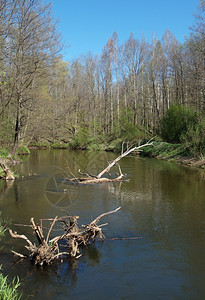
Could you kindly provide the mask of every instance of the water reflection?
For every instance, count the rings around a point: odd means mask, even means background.
[[[8,181],[4,180],[0,180],[0,198],[1,200],[4,196],[5,198],[5,196],[9,190],[10,189],[13,187],[14,181],[12,180],[6,180]]]

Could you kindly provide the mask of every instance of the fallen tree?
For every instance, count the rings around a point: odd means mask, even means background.
[[[12,251],[13,254],[21,258],[26,258],[30,259],[33,264],[38,265],[47,265],[51,264],[54,260],[64,255],[68,255],[75,258],[79,258],[81,256],[80,251],[80,246],[85,246],[89,244],[97,239],[103,240],[104,237],[102,231],[101,227],[107,225],[107,223],[99,225],[97,224],[100,220],[103,217],[116,212],[121,208],[119,207],[116,209],[102,214],[95,219],[87,225],[82,225],[79,228],[77,221],[80,216],[71,216],[66,213],[66,216],[58,218],[57,216],[53,219],[41,219],[41,225],[36,225],[33,218],[30,219],[31,225],[24,225],[16,224],[19,226],[24,226],[31,227],[35,234],[38,241],[38,246],[34,243],[29,240],[27,236],[18,234],[17,232],[13,232],[10,228],[9,232],[12,238],[25,240],[29,244],[24,247],[29,251],[28,256],[14,251]],[[50,236],[56,222],[62,224],[61,229],[63,230],[63,234],[54,237],[50,240]],[[51,222],[49,227],[48,232],[46,237],[44,237],[43,230],[43,221],[47,221]],[[66,251],[60,251],[63,244],[66,248]]]
[[[126,175],[122,173],[120,166],[118,162],[124,157],[130,154],[130,153],[138,151],[139,152],[144,147],[153,145],[152,139],[146,143],[142,145],[129,148],[124,152],[123,150],[123,146],[124,142],[122,145],[122,151],[120,156],[119,156],[114,160],[110,162],[109,162],[108,166],[104,169],[97,175],[90,174],[86,173],[82,173],[80,169],[78,171],[79,174],[87,177],[75,177],[67,180],[75,183],[84,184],[101,183],[106,182],[110,182],[121,181]],[[113,178],[101,177],[106,174],[110,175],[110,171],[113,166],[118,165],[119,171],[119,175],[115,178],[111,179]]]

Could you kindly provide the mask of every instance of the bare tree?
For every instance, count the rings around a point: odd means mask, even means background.
[[[13,113],[15,114],[14,137],[14,152],[22,136],[22,129],[26,124],[29,114],[32,109],[33,93],[35,86],[35,81],[44,73],[45,73],[53,58],[60,49],[56,47],[59,41],[59,37],[56,31],[56,27],[51,18],[51,4],[42,5],[40,0],[15,0],[15,6],[12,12],[12,20],[7,38],[3,46],[6,53],[4,60],[7,70],[12,78],[11,87],[12,94],[8,94],[8,100],[12,101],[13,107]]]

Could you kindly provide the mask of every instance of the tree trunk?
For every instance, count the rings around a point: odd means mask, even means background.
[[[0,159],[0,167],[2,168],[6,175],[5,179],[8,180],[14,180],[15,178],[13,174],[6,164],[4,163],[2,159]]]

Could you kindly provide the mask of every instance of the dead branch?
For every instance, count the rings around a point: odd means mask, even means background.
[[[16,239],[23,239],[28,243],[31,248],[35,247],[34,246],[30,240],[24,235],[20,235],[15,232],[13,233],[11,229],[9,229],[9,232],[11,236],[12,237]]]
[[[112,211],[110,211],[106,213],[104,213],[99,216],[95,219],[88,225],[90,225],[98,223],[101,218],[110,214],[112,214],[120,210],[121,208],[122,207],[118,207],[118,208]]]
[[[0,159],[0,167],[2,168],[6,175],[5,179],[8,180],[15,180],[15,178],[13,174],[9,168],[1,158]]]
[[[17,252],[16,252],[12,250],[11,252],[16,256],[20,257],[21,258],[26,258],[26,256]]]
[[[138,151],[139,151],[144,147],[153,145],[152,139],[145,144],[138,146],[130,148],[128,148],[128,142],[127,145],[127,149],[124,153],[123,150],[125,142],[122,143],[122,151],[120,156],[119,156],[114,160],[108,163],[108,166],[97,175],[95,175],[87,173],[82,173],[79,168],[78,173],[81,175],[86,176],[88,177],[81,177],[77,178],[75,177],[66,180],[79,184],[91,184],[109,182],[122,181],[125,176],[126,175],[122,173],[120,166],[118,163],[122,158],[128,155],[133,152]],[[118,165],[119,170],[120,174],[119,176],[113,179],[111,178],[101,177],[106,173],[110,175],[110,173],[109,173],[112,167],[116,166],[114,165]]]
[[[85,180],[78,182],[81,184],[91,184],[98,183],[111,182],[122,181],[122,179],[125,175],[122,174],[116,178],[112,179],[106,178],[92,179],[88,179],[88,178]]]
[[[103,174],[104,176],[104,174],[109,172],[112,167],[116,165],[116,163],[124,157],[128,155],[132,152],[137,151],[142,148],[146,146],[148,146],[153,145],[153,141],[152,143],[151,140],[149,141],[145,144],[131,148],[130,150],[130,148],[124,152],[114,160],[110,163],[109,164],[105,169],[100,172],[97,176],[98,179],[102,177]]]
[[[78,172],[80,175],[89,177],[93,178],[97,178],[97,176],[92,174],[84,173],[81,172],[79,168]]]
[[[101,227],[107,225],[107,222],[106,224],[98,225],[97,224],[101,218],[110,214],[117,212],[120,208],[119,206],[118,208],[112,211],[105,213],[102,214],[96,218],[90,223],[86,225],[82,225],[80,229],[78,226],[76,221],[76,225],[74,229],[71,229],[67,228],[66,230],[67,232],[66,237],[68,246],[70,250],[71,256],[75,257],[76,255],[80,253],[79,246],[82,245],[88,245],[93,239],[93,241],[97,239],[103,240],[104,236],[103,236]]]
[[[48,243],[49,237],[53,227],[58,217],[56,216],[51,225],[48,232],[46,240],[46,243]]]
[[[41,229],[38,225],[37,227],[36,225],[33,218],[32,217],[30,221],[32,225],[32,226],[38,240],[39,244],[44,244],[45,240]]]
[[[97,239],[103,240],[104,238],[101,227],[107,225],[107,223],[99,225],[96,225],[102,217],[109,215],[118,211],[120,207],[116,209],[102,214],[86,225],[82,225],[79,228],[77,220],[78,220],[79,216],[71,216],[66,212],[67,215],[59,218],[57,216],[53,219],[41,219],[41,226],[36,225],[32,217],[30,221],[32,225],[32,228],[38,240],[39,246],[37,246],[33,243],[24,235],[20,235],[10,229],[9,230],[11,237],[23,239],[27,242],[28,246],[26,244],[25,248],[29,251],[28,257],[23,254],[12,251],[13,254],[21,258],[28,258],[36,265],[47,265],[51,264],[53,260],[58,258],[63,255],[70,255],[71,257],[78,258],[81,256],[80,251],[80,246],[84,246],[89,244]],[[51,233],[56,222],[64,225],[60,229],[64,231],[64,233],[49,240]],[[50,225],[46,239],[44,237],[42,223],[44,221],[51,221]],[[66,241],[68,252],[59,252],[60,242],[64,239],[64,245]]]
[[[51,231],[57,219],[57,216],[53,221],[50,227],[48,233],[46,241],[43,234],[43,232],[42,227],[35,224],[34,220],[32,217],[31,220],[32,228],[34,231],[36,235],[39,245],[38,247],[33,243],[24,235],[20,235],[15,232],[13,233],[11,229],[9,229],[9,231],[10,235],[14,238],[19,238],[25,240],[28,244],[30,246],[25,246],[25,248],[29,251],[29,255],[27,256],[24,255],[13,251],[13,254],[20,257],[20,258],[24,258],[29,257],[30,260],[36,265],[49,265],[53,260],[59,256],[59,249],[58,242],[61,237],[62,236],[59,237],[53,242],[48,241]]]

